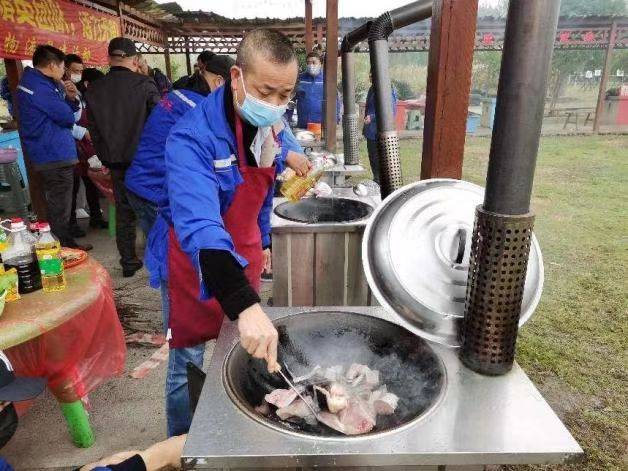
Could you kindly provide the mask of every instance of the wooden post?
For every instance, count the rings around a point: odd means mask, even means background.
[[[120,31],[120,36],[123,37],[125,36],[125,29],[123,13],[122,7],[123,5],[121,1],[117,0],[117,12],[119,17]]]
[[[306,53],[310,53],[312,51],[313,43],[312,14],[312,0],[305,0],[305,45]]]
[[[189,44],[189,36],[185,36],[186,49],[185,50],[186,60],[186,64],[187,72],[188,76],[192,74],[192,69],[190,53]]]
[[[45,198],[42,189],[43,187],[39,173],[35,171],[32,165],[22,142],[22,150],[24,157],[25,164],[27,172],[29,190],[33,212],[37,215],[40,220],[46,220],[47,216]],[[21,61],[12,59],[4,59],[6,71],[10,89],[13,96],[14,107],[13,107],[15,118],[19,123],[19,109],[17,105],[16,92],[23,70]]]
[[[338,43],[338,0],[327,0],[326,7],[326,45],[325,60],[324,83],[324,108],[323,112],[324,120],[324,131],[326,147],[330,152],[335,152],[336,148],[336,135],[337,129],[336,112],[337,90]]]
[[[322,48],[323,38],[323,32],[322,23],[317,23],[316,26],[316,31],[317,43],[320,49],[321,46]]]
[[[166,74],[169,80],[172,81],[172,71],[170,54],[169,47],[169,41],[167,41],[165,46],[165,50],[164,54],[165,64]]]
[[[475,39],[478,0],[435,0],[431,25],[423,151],[421,167],[421,178],[444,177],[460,179],[462,175],[462,167],[471,80],[473,54]]]
[[[608,46],[607,46],[603,70],[599,88],[596,110],[593,125],[593,133],[599,133],[600,120],[604,109],[604,104],[605,96],[612,59],[612,54],[616,41],[617,23],[614,21],[611,26],[609,36]]]

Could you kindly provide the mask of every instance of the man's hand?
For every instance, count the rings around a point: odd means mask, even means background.
[[[371,116],[367,114],[368,115],[365,115],[364,119],[364,123],[366,124],[370,124],[371,120]]]
[[[270,274],[272,273],[272,255],[271,250],[268,248],[263,251],[263,269],[265,273]]]
[[[74,101],[77,99],[79,93],[77,88],[75,84],[71,81],[67,80],[63,82],[65,87],[66,95],[69,100]]]
[[[306,156],[293,151],[289,151],[286,157],[286,163],[288,167],[295,171],[298,176],[305,176],[308,172],[312,166],[312,164]]]
[[[277,331],[268,317],[264,312],[259,304],[259,302],[244,310],[240,315],[238,321],[238,326],[242,345],[245,350],[254,357],[266,360],[269,373],[275,373],[281,369],[277,361],[277,355],[278,335]]]

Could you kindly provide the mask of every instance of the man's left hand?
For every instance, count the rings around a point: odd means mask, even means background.
[[[271,274],[272,272],[272,254],[270,248],[268,248],[263,250],[263,267],[264,273]]]
[[[67,98],[72,101],[75,101],[77,98],[79,93],[77,87],[72,81],[68,80],[64,81],[64,85],[66,93]]]
[[[309,171],[312,166],[312,164],[306,156],[293,151],[289,151],[286,157],[286,163],[288,167],[295,171],[298,176],[305,176]]]

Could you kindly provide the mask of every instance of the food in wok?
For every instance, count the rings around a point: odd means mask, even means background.
[[[267,416],[273,413],[283,421],[304,421],[310,425],[321,423],[332,429],[345,435],[358,435],[370,432],[376,425],[378,416],[391,415],[395,412],[399,398],[393,393],[388,391],[387,386],[381,383],[379,371],[370,368],[366,365],[354,363],[347,368],[341,365],[325,368],[318,366],[306,375],[294,379],[294,383],[302,398],[293,389],[276,389],[265,396],[263,403],[256,407],[256,412]],[[317,412],[315,416],[304,401],[308,401],[309,405]]]

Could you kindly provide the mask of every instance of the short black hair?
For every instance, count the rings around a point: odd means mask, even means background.
[[[290,39],[279,31],[262,28],[253,30],[245,35],[240,44],[237,53],[236,64],[245,69],[251,62],[252,58],[260,53],[268,60],[276,64],[285,65],[297,60],[295,52]]]
[[[50,64],[53,63],[57,64],[63,62],[65,58],[65,54],[60,50],[52,46],[48,45],[39,45],[35,50],[32,60],[34,67],[46,67]]]
[[[69,54],[65,56],[64,63],[66,68],[70,66],[70,65],[74,63],[83,64],[83,60],[82,59],[79,55],[75,54]]]
[[[85,82],[89,82],[91,83],[103,77],[104,77],[105,74],[99,70],[95,68],[87,68],[83,70],[82,75],[82,81]]]
[[[199,54],[197,58],[197,62],[201,62],[205,65],[207,65],[211,59],[215,54],[214,52],[208,50],[204,50]]]
[[[319,53],[315,51],[312,51],[306,55],[306,60],[310,58],[315,58],[322,62],[322,58],[320,54]]]

